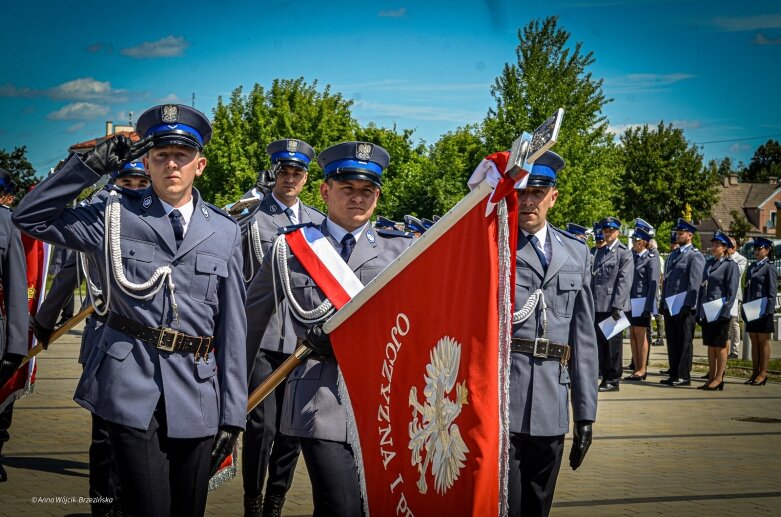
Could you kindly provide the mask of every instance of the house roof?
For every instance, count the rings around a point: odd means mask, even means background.
[[[776,194],[781,184],[759,183],[740,183],[727,186],[719,185],[719,199],[711,210],[711,220],[705,219],[700,226],[700,230],[713,230],[717,229],[728,230],[732,220],[731,211],[736,210],[747,217],[745,210],[760,207]],[[750,218],[751,232],[762,232]]]
[[[140,140],[139,135],[135,131],[131,132],[122,131],[113,134],[98,138],[90,140],[77,143],[69,147],[69,151],[76,152],[82,150],[88,150],[93,148],[100,143],[116,135],[124,135],[130,138],[133,142]]]

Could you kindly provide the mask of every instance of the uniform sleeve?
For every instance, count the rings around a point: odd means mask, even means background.
[[[35,320],[43,327],[47,329],[53,329],[56,323],[58,316],[68,300],[78,286],[79,282],[78,253],[68,249],[65,258],[48,291],[44,300],[35,315]]]
[[[652,313],[654,312],[654,303],[659,289],[660,267],[660,263],[658,255],[657,256],[648,261],[649,269],[647,277],[648,288],[648,292],[644,309],[644,311]]]
[[[772,315],[775,313],[777,292],[778,287],[777,280],[777,271],[774,263],[768,263],[768,270],[769,274],[767,276],[769,285],[768,286],[768,301],[766,311],[766,315]]]
[[[246,424],[247,389],[245,341],[247,325],[244,310],[246,294],[244,282],[241,275],[243,265],[240,244],[240,233],[237,225],[234,231],[233,250],[228,269],[228,276],[220,282],[218,296],[220,309],[215,326],[215,344],[218,356],[218,378],[221,391],[220,426],[228,425],[244,429]]]
[[[630,302],[629,300],[634,273],[634,268],[633,259],[630,251],[622,248],[619,258],[619,268],[613,293],[613,299],[612,308],[619,310],[630,310]]]
[[[726,299],[720,313],[720,318],[725,319],[731,319],[731,309],[735,302],[739,288],[739,281],[740,275],[739,266],[734,261],[730,261],[729,266],[725,275],[725,290],[722,297]]]
[[[12,221],[20,230],[33,237],[43,241],[81,251],[92,251],[103,242],[103,221],[100,209],[102,205],[94,204],[82,207],[66,208],[86,188],[97,182],[101,177],[84,164],[77,155],[73,154],[67,160],[61,169],[48,177],[23,198],[12,216]]]
[[[573,310],[570,333],[571,356],[569,365],[571,381],[571,396],[574,422],[585,420],[596,421],[597,399],[598,360],[597,341],[594,323],[594,304],[590,281],[590,269],[588,257],[583,257],[584,266],[582,280],[582,288],[577,294]]]
[[[11,226],[6,218],[5,222],[9,227],[9,243],[3,261],[3,289],[6,314],[6,345],[5,350],[0,350],[0,355],[7,353],[26,355],[28,350],[29,320],[28,305],[26,260],[22,243],[20,232]]]
[[[687,294],[684,301],[683,306],[691,308],[697,307],[698,299],[698,294],[700,286],[703,280],[703,274],[705,263],[705,258],[701,253],[694,251],[690,251],[693,255],[690,260],[688,282],[687,284],[688,288]]]

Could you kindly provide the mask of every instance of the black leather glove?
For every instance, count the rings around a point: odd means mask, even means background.
[[[264,193],[264,195],[272,191],[275,185],[276,181],[276,174],[277,168],[273,167],[268,170],[262,170],[258,175],[256,183],[256,188],[260,191]]]
[[[210,478],[215,474],[225,459],[232,453],[241,431],[239,428],[231,426],[225,426],[220,428],[215,436],[211,454],[210,467]]]
[[[17,354],[6,353],[0,361],[0,386],[3,386],[14,374],[20,366],[25,356]]]
[[[91,169],[102,176],[120,170],[123,165],[141,156],[153,147],[153,142],[151,136],[134,143],[130,138],[124,135],[116,135],[98,144],[94,149],[84,153],[81,157],[82,161]]]
[[[36,320],[34,316],[30,316],[30,327],[35,337],[42,345],[44,350],[48,349],[50,337],[54,330],[44,327]]]
[[[581,465],[590,446],[592,441],[592,421],[577,421],[573,429],[573,442],[569,458],[569,462],[572,469],[575,470]]]
[[[617,321],[621,319],[621,315],[622,315],[620,310],[614,308],[611,315],[614,320]]]
[[[321,326],[316,326],[307,330],[306,335],[306,344],[315,354],[327,356],[329,355],[333,355],[333,351],[329,336],[323,330]]]
[[[691,312],[691,307],[687,306],[682,306],[679,313],[679,316],[684,317],[688,317]]]

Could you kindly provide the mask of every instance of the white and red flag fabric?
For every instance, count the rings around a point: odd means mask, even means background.
[[[454,515],[495,516],[506,512],[507,424],[507,392],[516,238],[516,194],[511,187],[496,209],[487,210],[496,185],[482,180],[476,189],[427,231],[420,239],[359,293],[323,327],[330,336],[346,390],[342,391],[351,427],[350,439],[358,462],[368,515]]]
[[[21,238],[25,253],[27,273],[28,310],[31,315],[35,315],[44,298],[46,290],[46,280],[49,262],[51,245],[22,234]],[[4,409],[7,405],[32,392],[37,368],[37,361],[33,358],[19,369],[0,389],[0,410]],[[28,341],[28,350],[32,349],[38,342],[30,331]]]

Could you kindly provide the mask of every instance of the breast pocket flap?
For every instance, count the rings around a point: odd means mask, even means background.
[[[568,273],[560,272],[558,276],[558,286],[559,290],[564,291],[579,291],[582,287],[582,276],[577,273]]]
[[[203,253],[198,253],[196,257],[196,264],[195,266],[196,272],[206,274],[213,274],[222,277],[228,277],[228,267],[226,259],[212,255]]]

